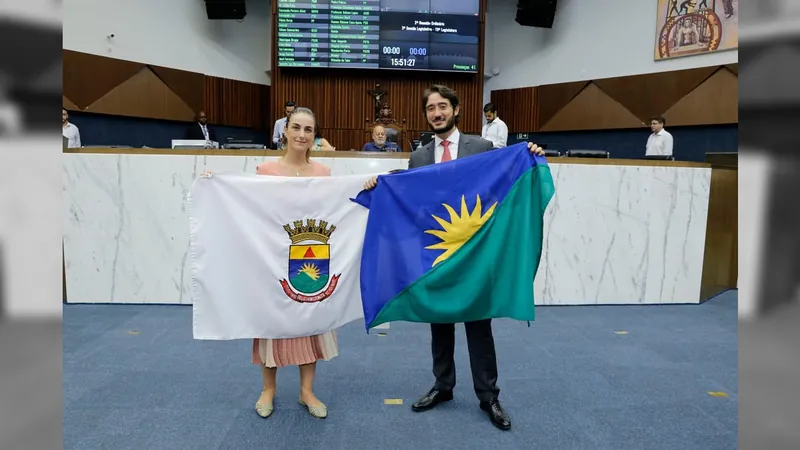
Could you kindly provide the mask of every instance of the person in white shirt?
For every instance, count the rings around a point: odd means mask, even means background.
[[[78,127],[68,121],[69,116],[67,111],[62,108],[62,136],[68,139],[67,148],[77,148],[81,147],[81,143],[80,134]]]
[[[280,119],[276,120],[274,125],[273,136],[272,141],[276,148],[281,149],[283,140],[282,139],[285,129],[288,118],[294,110],[296,106],[296,103],[292,101],[285,102],[284,108],[285,116]]]
[[[507,146],[508,132],[508,128],[505,122],[498,118],[496,107],[491,103],[487,103],[484,107],[483,111],[487,122],[483,127],[481,137],[492,142],[494,148],[502,148]]]
[[[671,134],[664,129],[665,123],[665,118],[658,116],[660,117],[653,117],[650,122],[650,126],[652,133],[649,137],[646,146],[646,156],[654,155],[673,156],[673,138]]]

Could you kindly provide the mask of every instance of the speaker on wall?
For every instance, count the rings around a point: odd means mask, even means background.
[[[205,2],[208,18],[214,20],[242,20],[246,15],[246,9],[245,0],[205,0]]]
[[[516,22],[523,26],[527,26],[545,28],[552,28],[557,7],[557,0],[519,0],[517,7]]]

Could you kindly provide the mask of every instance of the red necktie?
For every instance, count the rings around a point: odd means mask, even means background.
[[[446,140],[442,140],[443,150],[444,148],[442,157],[441,162],[444,162],[452,160],[451,154],[449,149],[450,141]]]

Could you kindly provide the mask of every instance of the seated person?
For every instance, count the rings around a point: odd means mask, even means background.
[[[376,125],[372,131],[372,137],[373,141],[364,145],[361,151],[366,152],[394,152],[398,151],[396,143],[387,141],[386,129],[381,125]]]
[[[196,121],[187,127],[184,138],[188,140],[196,140],[217,141],[216,134],[212,127],[208,127],[206,115],[204,111],[199,111],[196,117]]]
[[[315,138],[313,144],[311,148],[312,151],[334,151],[336,150],[326,139],[322,137],[318,125],[315,125]]]

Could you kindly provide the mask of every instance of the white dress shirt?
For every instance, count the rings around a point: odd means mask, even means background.
[[[273,138],[273,143],[279,144],[283,135],[287,121],[286,117],[276,120],[274,125]]]
[[[496,117],[493,121],[484,125],[482,130],[481,137],[492,142],[494,148],[501,148],[506,147],[508,136],[508,128],[505,122],[498,117]]]
[[[671,134],[663,129],[659,133],[651,133],[648,139],[646,146],[646,155],[667,155],[671,156],[673,153],[673,138]]]
[[[66,127],[62,127],[62,135],[68,139],[68,148],[77,148],[81,147],[81,142],[80,135],[78,127],[73,124],[68,122]]]
[[[460,138],[460,133],[457,127],[454,131],[447,139],[450,142],[449,146],[449,150],[452,160],[457,159],[458,151],[458,146]],[[444,147],[442,144],[442,140],[436,135],[434,140],[435,144],[435,163],[441,163],[444,152]]]

